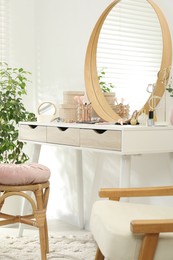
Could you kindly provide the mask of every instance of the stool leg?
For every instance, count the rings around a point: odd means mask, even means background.
[[[47,254],[49,251],[49,245],[48,230],[47,219],[45,216],[45,229],[44,227],[45,233],[46,242]],[[44,199],[43,197],[44,204],[44,208],[47,209],[48,200],[50,191],[50,189],[51,188],[47,187],[44,192]]]
[[[50,188],[48,187],[44,190],[43,197],[43,208],[45,209],[45,213],[44,226],[44,231],[45,243],[45,247],[46,253],[49,253],[49,243],[48,232],[48,228],[46,214],[47,205],[49,196]]]
[[[46,257],[47,252],[46,247],[47,249],[46,242],[45,234],[44,225],[43,227],[39,227],[40,244],[41,252],[41,259],[43,260],[47,260],[47,255]]]
[[[3,200],[0,204],[0,211],[2,209],[4,202]],[[0,195],[1,197],[1,193],[0,191]]]
[[[43,190],[42,189],[40,190],[36,190],[35,193],[37,204],[37,209],[34,213],[36,220],[37,226],[39,229],[40,244],[41,254],[41,258],[42,260],[46,260],[47,259],[46,255],[48,250],[48,235],[47,228],[46,213],[46,209],[44,206],[44,202],[43,198],[44,198],[43,194]]]
[[[27,214],[28,208],[29,204],[30,205],[28,201],[24,198],[22,200],[21,212],[20,215],[23,216],[26,212]],[[18,230],[18,237],[22,237],[24,229],[23,223],[22,225],[20,222]],[[31,196],[32,192],[33,191],[27,191],[26,193],[30,196]]]
[[[45,237],[46,251],[46,253],[49,253],[49,244],[48,231],[47,219],[45,219],[45,223],[44,227]]]

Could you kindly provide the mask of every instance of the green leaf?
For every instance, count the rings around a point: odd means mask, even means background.
[[[108,82],[106,82],[105,77],[106,74],[105,69],[107,68],[102,68],[98,73],[98,77],[100,88],[101,88],[103,92],[107,93],[111,92],[111,89],[115,87],[114,86],[112,83]]]
[[[34,113],[27,111],[23,103],[22,96],[26,94],[27,82],[31,81],[26,77],[32,73],[26,71],[22,68],[13,68],[9,67],[7,63],[0,62],[0,162],[9,163],[17,163],[17,164],[26,162],[30,158],[23,151],[24,146],[24,142],[19,142],[18,137],[19,133],[18,129],[18,125],[19,121],[36,121],[36,117]]]

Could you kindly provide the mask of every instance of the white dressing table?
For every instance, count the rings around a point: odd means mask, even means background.
[[[140,154],[163,153],[173,153],[173,126],[155,126],[151,127],[143,126],[134,126],[126,125],[122,126],[110,124],[91,124],[69,123],[49,123],[27,122],[19,122],[19,140],[26,142],[31,142],[35,144],[35,156],[34,161],[38,160],[39,156],[40,148],[42,144],[49,144],[74,148],[77,152],[77,163],[78,197],[79,223],[80,228],[84,226],[83,203],[83,187],[82,164],[82,150],[86,149],[117,154],[121,156],[120,177],[119,187],[128,187],[130,184],[130,176],[131,156]]]

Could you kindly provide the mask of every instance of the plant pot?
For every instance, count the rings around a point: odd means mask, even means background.
[[[112,92],[108,93],[103,93],[105,98],[106,98],[106,99],[108,103],[108,104],[113,105],[115,104],[115,92]]]
[[[170,122],[172,126],[173,124],[173,109],[171,109],[170,118]]]

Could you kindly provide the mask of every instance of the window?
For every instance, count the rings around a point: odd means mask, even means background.
[[[0,61],[3,62],[8,62],[9,56],[9,0],[0,0]]]

